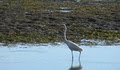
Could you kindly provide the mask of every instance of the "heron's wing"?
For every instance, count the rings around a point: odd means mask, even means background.
[[[69,40],[67,41],[69,45],[70,43],[70,45],[78,47],[79,46],[75,43]]]
[[[80,51],[82,50],[77,44],[71,41],[67,41],[69,40],[65,41],[65,42],[71,50]]]

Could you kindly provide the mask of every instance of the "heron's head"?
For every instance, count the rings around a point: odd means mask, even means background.
[[[61,24],[64,25],[66,24]]]
[[[61,25],[66,26],[66,24],[63,24]]]

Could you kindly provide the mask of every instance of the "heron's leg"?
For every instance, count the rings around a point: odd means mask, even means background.
[[[73,56],[73,51],[71,51],[72,57],[72,62],[74,57]]]
[[[71,49],[72,60],[71,67],[72,69],[73,63],[73,59],[74,61],[73,55],[73,51]]]
[[[71,69],[73,66],[73,59],[72,57],[71,64]]]
[[[79,62],[80,62],[81,51],[79,54],[79,60],[78,58]]]
[[[81,66],[80,55],[81,57],[81,51],[79,54],[79,59],[78,57],[79,62],[79,66]]]

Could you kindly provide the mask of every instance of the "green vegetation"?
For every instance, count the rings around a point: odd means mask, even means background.
[[[62,41],[63,31],[63,26],[59,25],[64,23],[67,24],[68,28],[67,37],[72,40],[77,42],[78,41],[82,38],[88,39],[92,39],[111,40],[115,40],[120,39],[120,2],[115,2],[104,4],[106,3],[100,3],[97,5],[89,5],[87,1],[82,4],[83,3],[67,2],[54,2],[50,0],[5,0],[2,2],[0,2],[0,42],[6,43],[19,42],[27,42],[34,43],[45,42],[49,42]],[[69,7],[71,8],[71,12],[66,13],[62,12],[60,12],[60,7]]]

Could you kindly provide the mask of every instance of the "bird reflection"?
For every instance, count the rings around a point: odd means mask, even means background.
[[[69,70],[82,70],[81,62],[79,58],[79,65],[77,66],[73,66],[73,64],[74,60],[72,58],[71,67],[70,66]]]

